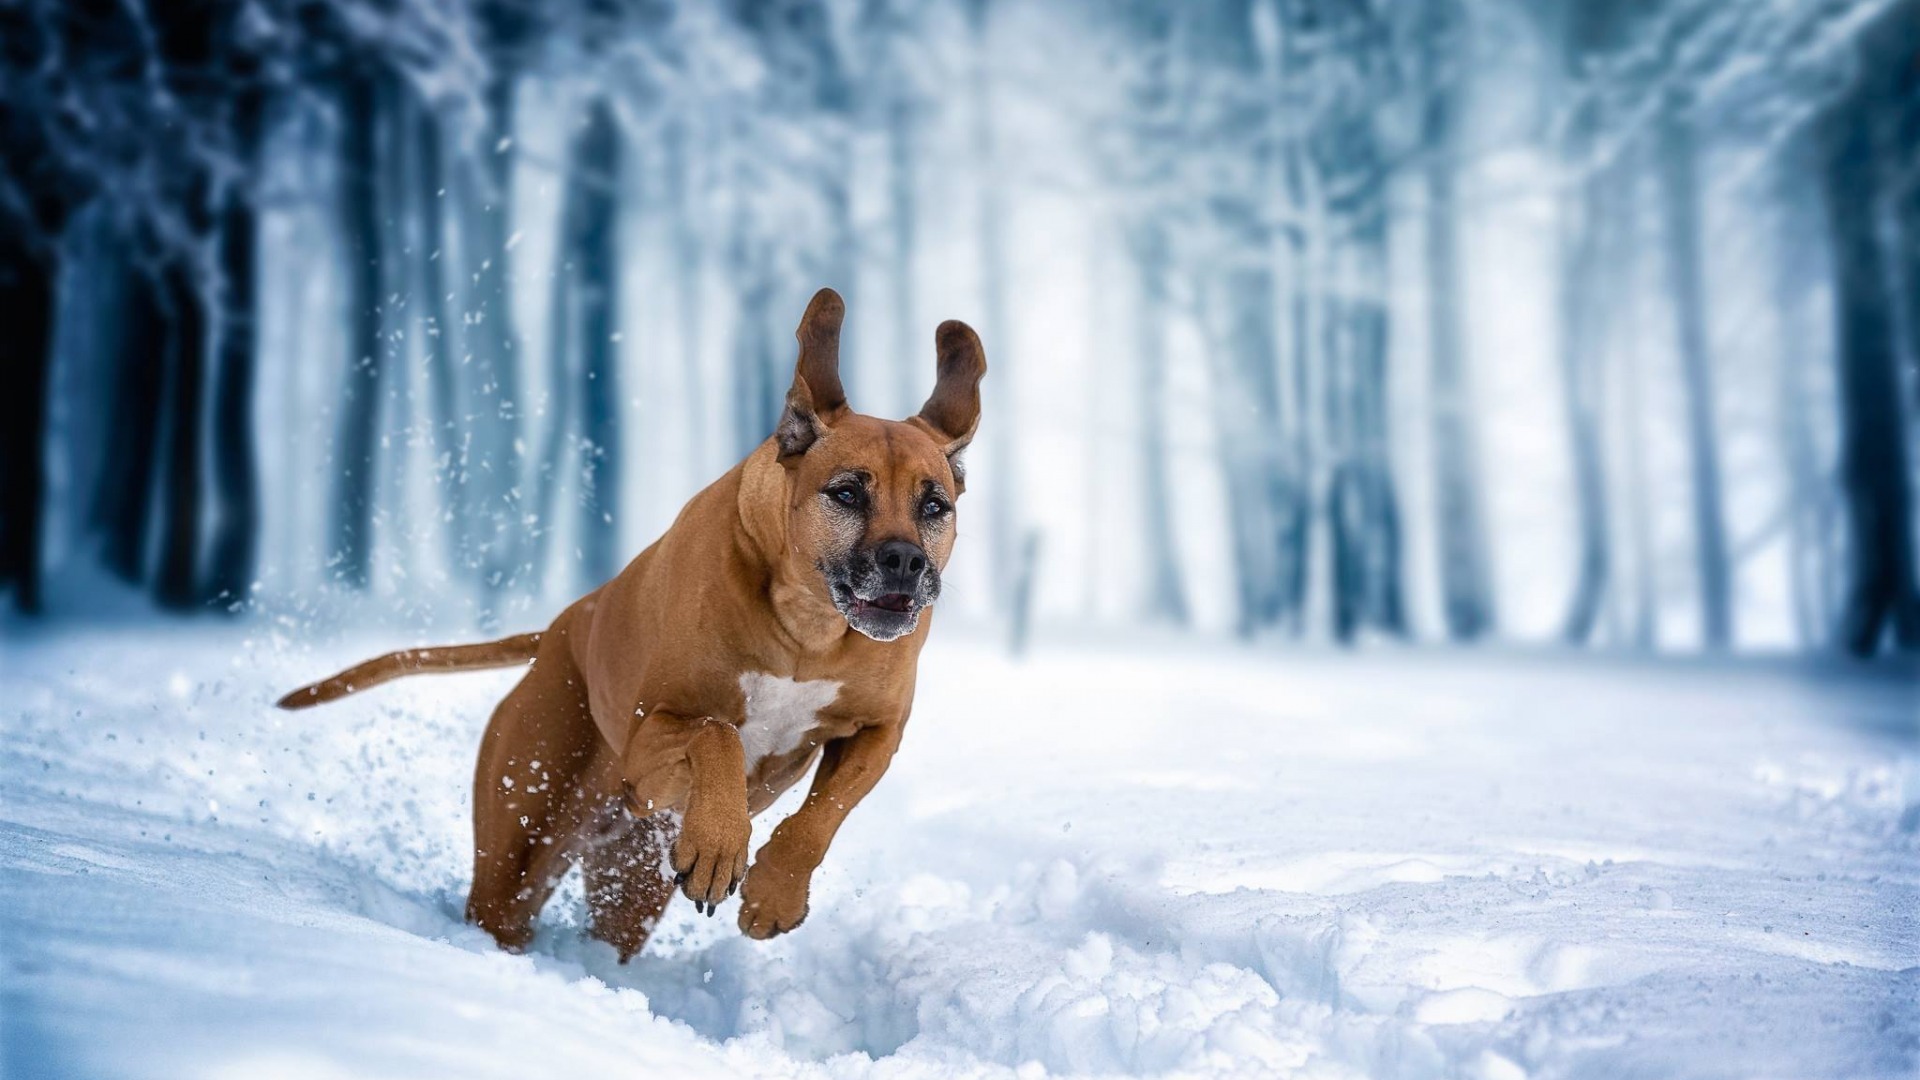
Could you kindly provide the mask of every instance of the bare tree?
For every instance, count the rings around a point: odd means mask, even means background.
[[[1838,639],[1856,655],[1873,655],[1887,630],[1902,650],[1920,650],[1920,595],[1916,594],[1911,473],[1889,273],[1890,257],[1881,235],[1880,214],[1889,158],[1889,101],[1900,101],[1896,91],[1912,88],[1912,58],[1920,52],[1920,1],[1902,0],[1890,6],[1862,36],[1857,53],[1858,70],[1849,91],[1830,105],[1818,123],[1822,192],[1833,248],[1843,436],[1841,478],[1852,536],[1853,559]]]
[[[1457,0],[1423,0],[1419,61],[1422,132],[1426,165],[1425,238],[1431,415],[1443,614],[1450,637],[1469,641],[1491,632],[1495,625],[1488,547],[1482,506],[1472,381],[1461,324],[1462,298],[1460,279],[1467,268],[1458,255],[1456,173],[1459,167],[1458,112],[1465,66],[1462,14]]]

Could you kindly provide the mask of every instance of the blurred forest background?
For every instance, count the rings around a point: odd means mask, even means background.
[[[0,585],[17,611],[77,619],[225,613],[285,621],[401,620],[442,630],[537,625],[664,530],[681,502],[771,433],[805,298],[829,284],[849,299],[846,381],[856,409],[909,415],[932,385],[934,324],[965,317],[983,334],[992,368],[947,605],[990,625],[1149,626],[1321,642],[1518,640],[1637,650],[1920,650],[1914,488],[1920,433],[1920,3],[1915,0],[433,0],[0,0]]]

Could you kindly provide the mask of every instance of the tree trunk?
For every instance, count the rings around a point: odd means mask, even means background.
[[[159,449],[160,398],[165,384],[167,325],[160,280],[152,270],[130,264],[124,268],[123,304],[116,347],[118,392],[113,396],[106,449],[90,515],[93,526],[101,535],[101,562],[111,574],[132,585],[146,582],[151,509]]]
[[[1400,516],[1393,474],[1387,411],[1389,339],[1390,328],[1385,299],[1389,285],[1385,205],[1370,197],[1361,211],[1363,221],[1355,228],[1355,255],[1362,291],[1349,310],[1354,404],[1353,444],[1364,511],[1364,610],[1369,621],[1388,635],[1402,636],[1406,633]],[[1384,186],[1383,176],[1375,183]]]
[[[0,318],[7,328],[0,336],[0,369],[8,374],[7,392],[0,396],[0,588],[9,589],[17,609],[30,615],[41,610],[41,548],[46,479],[45,446],[48,384],[51,372],[56,270],[50,257],[9,236],[0,236]]]
[[[1599,410],[1604,399],[1601,370],[1606,338],[1603,328],[1611,294],[1602,284],[1611,268],[1604,265],[1602,231],[1616,228],[1619,218],[1607,194],[1621,185],[1621,178],[1604,173],[1587,177],[1564,199],[1563,214],[1571,220],[1563,225],[1559,307],[1563,392],[1567,417],[1580,535],[1577,581],[1560,636],[1570,645],[1584,645],[1591,638],[1606,598],[1612,566]]]
[[[486,129],[469,169],[462,246],[468,269],[469,319],[467,342],[472,361],[467,408],[472,433],[466,465],[470,495],[467,514],[468,550],[480,568],[479,582],[484,593],[482,623],[491,626],[498,616],[497,596],[517,583],[523,573],[540,571],[526,564],[518,539],[523,530],[519,488],[522,475],[520,379],[517,330],[512,301],[510,233],[515,155],[512,150],[517,82],[512,53],[519,43],[515,30],[496,26],[490,52],[495,66],[485,90]]]
[[[577,261],[580,289],[576,310],[581,364],[580,420],[583,460],[580,543],[584,584],[594,588],[612,577],[621,564],[619,543],[621,446],[616,418],[619,396],[616,330],[619,324],[619,210],[617,196],[622,165],[619,127],[611,106],[603,99],[595,101],[575,149],[576,170],[582,177]]]
[[[1632,617],[1622,633],[1640,651],[1653,651],[1658,645],[1658,587],[1652,526],[1651,485],[1646,457],[1648,439],[1645,401],[1647,312],[1651,304],[1643,278],[1648,264],[1641,252],[1644,206],[1638,169],[1627,169],[1619,193],[1621,216],[1611,225],[1622,238],[1623,257],[1619,311],[1621,349],[1618,381],[1621,454],[1620,513],[1624,523],[1624,551],[1634,570],[1631,585]]]
[[[914,262],[917,245],[917,217],[915,120],[911,103],[905,99],[905,89],[896,89],[894,99],[888,103],[886,121],[889,168],[888,184],[891,237],[889,265],[894,307],[892,367],[895,373],[895,395],[899,415],[908,416],[918,411],[922,367],[914,362],[925,349],[917,343],[916,301]]]
[[[1722,505],[1722,486],[1701,239],[1702,228],[1695,138],[1682,101],[1671,100],[1663,107],[1659,125],[1659,176],[1663,224],[1672,285],[1684,389],[1703,642],[1710,649],[1725,648],[1732,640],[1732,580]]]
[[[670,209],[675,301],[679,331],[680,360],[685,388],[690,452],[688,464],[694,477],[703,479],[712,449],[708,433],[707,399],[702,351],[703,336],[702,239],[697,193],[699,189],[690,124],[683,119],[670,126],[666,142],[668,191],[665,199]]]
[[[439,117],[429,106],[418,111],[415,138],[420,158],[415,205],[421,221],[421,249],[417,263],[427,335],[422,344],[431,415],[431,447],[436,494],[442,512],[437,526],[445,544],[449,571],[457,577],[477,567],[467,548],[464,524],[468,505],[467,431],[460,417],[461,383],[456,359],[461,347],[461,318],[449,277],[446,227],[448,175],[446,137]]]
[[[1227,488],[1226,512],[1237,587],[1237,630],[1247,636],[1276,621],[1283,607],[1283,560],[1286,556],[1284,458],[1280,448],[1286,437],[1281,418],[1279,322],[1272,243],[1276,220],[1263,220],[1262,211],[1272,208],[1279,184],[1277,146],[1243,136],[1264,133],[1280,143],[1284,134],[1273,130],[1270,102],[1226,109],[1217,119],[1215,131],[1223,145],[1249,141],[1247,181],[1208,200],[1212,224],[1230,250],[1217,267],[1204,271],[1209,312],[1215,446]],[[1219,70],[1250,85],[1261,85],[1263,57],[1256,43],[1253,0],[1215,0],[1181,7],[1183,22],[1175,40],[1191,41],[1200,67]]]
[[[1020,481],[1012,435],[1016,428],[1013,351],[1007,300],[1009,264],[1005,250],[1005,203],[990,60],[992,56],[992,0],[968,0],[966,7],[972,50],[969,90],[971,98],[971,154],[980,183],[978,227],[983,317],[981,336],[996,364],[996,376],[983,384],[985,418],[982,427],[992,473],[983,485],[990,505],[988,545],[994,575],[992,593],[999,611],[1010,614],[1015,571],[1022,532]]]
[[[1316,497],[1323,459],[1318,435],[1323,429],[1323,398],[1318,371],[1319,338],[1314,326],[1323,306],[1318,295],[1321,238],[1310,230],[1287,230],[1273,237],[1269,255],[1275,266],[1276,307],[1283,328],[1278,385],[1281,392],[1282,467],[1276,471],[1277,543],[1280,550],[1279,608],[1290,632],[1298,638],[1308,630],[1317,522],[1321,520]],[[1303,145],[1283,146],[1288,130],[1274,140],[1280,156],[1276,164],[1277,211],[1291,212],[1315,205],[1311,155]],[[1276,91],[1285,84],[1276,76]]]
[[[769,276],[769,260],[763,240],[756,235],[750,214],[737,202],[727,256],[729,278],[733,285],[737,301],[732,340],[734,455],[748,454],[774,433],[786,384],[776,354],[772,318],[774,288]],[[744,178],[735,177],[735,184],[744,184]]]
[[[164,496],[154,579],[154,596],[164,607],[183,611],[201,605],[200,578],[203,441],[206,425],[203,405],[210,324],[194,263],[183,257],[174,257],[161,269],[162,293],[166,305],[168,376],[164,410],[167,429],[161,475]]]
[[[1436,525],[1444,620],[1450,638],[1472,641],[1494,630],[1493,592],[1481,492],[1472,383],[1461,326],[1463,265],[1457,249],[1456,144],[1457,73],[1446,70],[1445,42],[1451,38],[1456,17],[1451,0],[1427,0],[1429,26],[1423,37],[1423,134],[1427,196],[1424,218],[1430,381],[1430,405],[1435,474]]]
[[[381,339],[382,215],[378,202],[378,129],[384,113],[384,75],[361,73],[349,77],[343,91],[340,193],[343,237],[347,252],[348,364],[341,396],[338,431],[335,437],[331,550],[336,579],[352,588],[364,589],[371,581],[371,537],[376,489],[376,438],[385,344]]]
[[[1833,523],[1831,491],[1820,460],[1812,418],[1826,403],[1816,397],[1809,372],[1828,352],[1811,327],[1810,298],[1817,296],[1826,272],[1811,258],[1795,257],[1793,253],[1817,248],[1823,224],[1813,220],[1819,213],[1819,189],[1807,187],[1806,178],[1818,178],[1819,164],[1807,138],[1795,138],[1778,156],[1776,188],[1770,193],[1778,206],[1770,283],[1776,328],[1774,367],[1776,430],[1786,474],[1788,531],[1787,582],[1799,644],[1808,650],[1828,647],[1835,615],[1828,585],[1831,578]]]
[[[1653,652],[1659,644],[1658,578],[1652,531],[1652,510],[1649,497],[1651,481],[1646,460],[1646,432],[1643,385],[1644,353],[1636,344],[1628,351],[1623,373],[1621,406],[1626,426],[1624,431],[1626,486],[1630,519],[1628,527],[1629,547],[1635,570],[1632,642],[1641,651]],[[1629,339],[1637,343],[1641,335],[1634,332]]]
[[[1831,106],[1819,124],[1823,202],[1832,239],[1842,418],[1841,480],[1853,542],[1852,571],[1837,637],[1852,653],[1863,656],[1875,654],[1889,625],[1898,649],[1920,650],[1920,596],[1916,596],[1910,467],[1888,260],[1878,226],[1882,183],[1882,101],[1889,82],[1920,48],[1920,4],[1902,3],[1883,15],[1863,36],[1860,77],[1850,92]]]
[[[257,559],[260,525],[258,474],[252,419],[252,399],[258,351],[257,301],[257,220],[253,172],[262,133],[263,103],[255,93],[246,93],[241,100],[236,117],[236,138],[249,169],[248,182],[229,191],[220,222],[221,316],[212,409],[212,464],[216,500],[203,595],[229,610],[237,610],[248,599]]]
[[[1238,632],[1246,637],[1271,620],[1277,608],[1279,550],[1275,540],[1279,532],[1273,497],[1274,446],[1281,437],[1278,419],[1271,284],[1264,269],[1237,268],[1224,271],[1217,285],[1218,329],[1208,351],[1213,360],[1215,441],[1227,487],[1227,513],[1235,571]]]
[[[568,447],[579,439],[574,420],[574,398],[578,382],[578,320],[574,306],[580,254],[583,180],[578,159],[579,141],[569,150],[568,172],[560,208],[554,267],[550,276],[546,359],[548,391],[544,409],[545,430],[537,462],[531,466],[536,476],[533,494],[532,537],[526,548],[529,564],[540,568],[542,578],[551,564],[551,542],[559,530],[556,507],[566,481],[569,460]]]
[[[1911,43],[1920,33],[1913,27],[1920,22],[1920,0],[1904,0],[1886,16],[1894,26],[1883,34],[1898,49],[1905,34],[1909,57],[1904,63],[1897,59],[1891,65],[1892,87],[1882,96],[1883,105],[1890,110],[1888,144],[1895,152],[1888,171],[1901,179],[1903,189],[1892,192],[1899,239],[1895,255],[1901,304],[1907,336],[1907,384],[1913,393],[1912,410],[1920,416],[1920,62],[1911,58],[1920,48]],[[1905,19],[1904,31],[1898,24]]]
[[[381,414],[375,437],[379,447],[375,513],[383,533],[397,539],[381,552],[396,579],[410,581],[420,577],[418,531],[413,521],[416,493],[410,490],[414,475],[419,380],[410,355],[423,336],[416,318],[418,298],[412,294],[412,260],[418,249],[417,219],[412,197],[418,165],[418,142],[408,136],[417,130],[423,105],[412,88],[397,77],[386,84],[381,112],[375,202],[381,221],[378,298],[381,315],[379,341],[387,354],[382,364]]]

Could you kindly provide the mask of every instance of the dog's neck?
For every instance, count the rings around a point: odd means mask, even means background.
[[[769,583],[768,593],[774,619],[801,650],[820,654],[843,642],[853,631],[824,590],[817,569],[799,564],[791,555],[787,525],[791,496],[788,470],[778,463],[771,439],[751,455],[743,465],[738,502],[739,523],[745,538],[742,551]]]

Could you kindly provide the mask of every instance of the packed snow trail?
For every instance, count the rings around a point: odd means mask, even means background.
[[[1920,1061],[1920,790],[1912,671],[1391,651],[1357,655],[1156,644],[1042,645],[1022,664],[962,640],[935,640],[925,658],[915,715],[889,776],[844,827],[815,882],[809,921],[771,944],[739,937],[731,901],[710,921],[678,902],[645,956],[625,967],[582,933],[578,887],[562,889],[529,956],[508,956],[458,919],[468,871],[468,783],[478,732],[513,673],[408,680],[310,714],[269,709],[278,690],[401,642],[364,640],[297,651],[227,631],[127,632],[8,640],[0,663],[0,1073],[7,1077],[684,1076],[909,1077],[1157,1074],[1326,1077],[1907,1076]],[[761,837],[798,793],[755,824]]]

